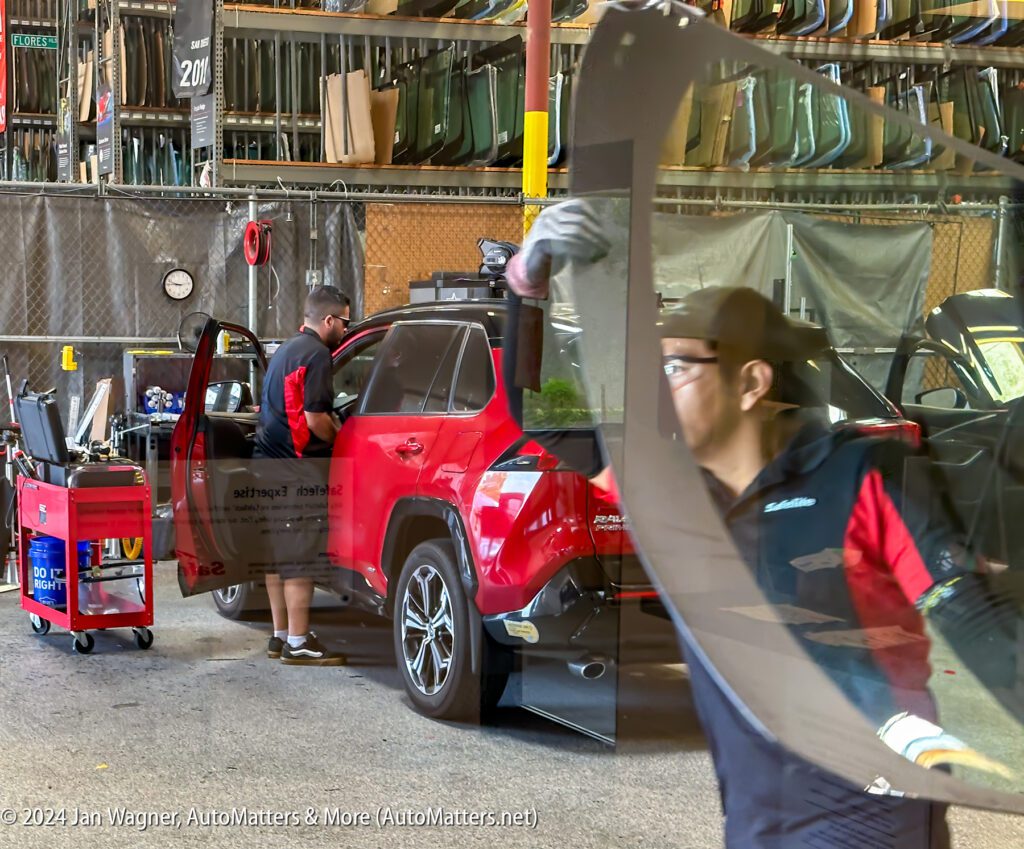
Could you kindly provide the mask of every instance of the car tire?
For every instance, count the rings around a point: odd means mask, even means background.
[[[248,582],[216,590],[211,593],[215,605],[221,616],[233,620],[242,620],[256,618],[270,609],[269,600],[265,585],[261,582]]]
[[[486,634],[481,672],[472,672],[471,619],[451,540],[437,539],[417,545],[406,559],[395,587],[393,631],[396,661],[409,697],[418,711],[432,718],[459,721],[481,721],[500,699],[511,667],[500,654],[499,647],[486,645]],[[423,614],[429,612],[433,617],[428,629],[421,627],[428,622]]]

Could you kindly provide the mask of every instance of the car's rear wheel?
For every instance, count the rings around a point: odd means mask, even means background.
[[[410,554],[402,568],[394,595],[394,642],[397,663],[410,699],[419,711],[434,718],[457,720],[479,720],[499,699],[508,677],[490,651],[485,651],[480,673],[472,672],[472,652],[468,603],[457,568],[453,546],[449,540],[439,539],[420,544]]]
[[[269,600],[264,583],[258,582],[248,582],[214,590],[212,594],[214,603],[219,613],[226,618],[236,620],[251,618],[264,613],[269,610]]]

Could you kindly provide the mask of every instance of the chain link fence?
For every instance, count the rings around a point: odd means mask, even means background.
[[[714,217],[727,217],[754,212],[799,213],[816,219],[848,224],[890,226],[925,224],[931,229],[930,261],[922,305],[921,320],[951,295],[974,290],[1005,287],[1019,275],[1020,257],[1015,246],[1021,239],[1014,227],[1017,220],[1013,206],[994,198],[990,201],[961,205],[922,204],[878,197],[877,212],[865,197],[858,197],[846,207],[841,200],[808,201],[793,197],[719,198],[712,200],[689,197],[676,197],[663,193],[659,211]],[[942,357],[924,358],[923,373],[912,383],[922,391],[957,384]],[[888,361],[892,359],[891,348],[881,348],[875,356]],[[880,243],[877,250],[884,251],[886,246]]]
[[[6,284],[0,292],[0,352],[6,353],[15,383],[26,377],[35,388],[55,388],[60,397],[89,395],[96,380],[121,374],[123,350],[141,346],[177,349],[177,329],[188,313],[199,312],[253,327],[262,338],[285,339],[301,324],[301,304],[308,285],[316,281],[338,286],[352,298],[354,314],[362,313],[363,263],[359,221],[352,204],[311,200],[257,199],[255,218],[273,222],[271,263],[255,270],[254,300],[250,298],[250,270],[243,257],[242,234],[251,213],[247,197],[145,197],[126,194],[94,196],[0,192],[0,232],[5,233]],[[196,281],[192,295],[178,302],[167,296],[162,285],[164,275],[176,267],[187,270]],[[78,372],[60,370],[60,351],[66,343],[74,346],[80,366]]]
[[[7,355],[15,383],[26,377],[36,388],[55,388],[61,397],[90,394],[97,379],[121,374],[123,351],[135,347],[177,348],[176,332],[183,317],[196,310],[245,325],[250,324],[250,271],[242,255],[242,231],[250,216],[250,199],[256,198],[256,218],[273,222],[272,262],[256,270],[253,306],[256,332],[264,339],[286,338],[299,326],[302,298],[313,281],[337,285],[351,296],[356,317],[408,303],[411,283],[441,270],[475,274],[480,266],[479,238],[521,242],[525,211],[519,197],[467,197],[408,198],[380,195],[340,199],[321,192],[224,191],[149,195],[133,191],[44,193],[10,188],[0,191],[0,228],[8,237],[5,251],[7,284],[0,292],[0,352]],[[994,263],[1000,227],[997,207],[840,213],[824,204],[803,206],[801,212],[836,221],[869,224],[928,223],[933,233],[930,272],[924,301],[926,313],[954,293],[992,286],[998,271]],[[174,302],[162,292],[163,274],[174,268],[185,268],[196,278],[195,292],[186,301]],[[60,370],[60,349],[65,343],[76,347],[80,368],[71,373]],[[743,210],[741,201],[732,209],[678,207],[680,211],[729,216]],[[925,386],[944,385],[944,375],[928,373]]]
[[[481,265],[481,254],[477,244],[480,238],[521,243],[523,231],[523,208],[517,203],[500,202],[484,203],[478,201],[438,203],[372,203],[365,206],[365,306],[368,314],[410,302],[409,282],[429,280],[432,273],[439,271],[464,272],[475,276]]]

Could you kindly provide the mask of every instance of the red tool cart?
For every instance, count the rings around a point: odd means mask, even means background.
[[[80,653],[90,653],[95,645],[89,631],[131,627],[139,649],[149,649],[154,638],[149,628],[153,623],[152,534],[149,485],[76,487],[55,485],[41,480],[18,476],[18,551],[21,586],[21,607],[30,614],[34,632],[45,635],[52,623],[69,630],[74,637],[73,650]],[[28,555],[33,533],[64,540],[66,603],[63,610],[40,602],[33,597],[33,573]],[[101,563],[99,540],[141,537],[143,550],[141,563]],[[80,574],[79,545],[81,541],[90,541],[93,562],[87,572]]]

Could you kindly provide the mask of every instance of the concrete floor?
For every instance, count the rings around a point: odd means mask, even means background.
[[[394,664],[388,623],[333,609],[324,597],[314,618],[321,635],[352,650],[353,664],[337,669],[290,668],[265,659],[266,624],[231,623],[216,615],[208,598],[181,600],[170,564],[158,566],[156,643],[150,652],[137,651],[127,631],[99,634],[94,655],[72,655],[69,635],[55,628],[47,637],[34,636],[13,592],[0,596],[0,823],[11,809],[23,824],[26,809],[45,808],[64,814],[64,824],[0,826],[0,847],[187,847],[451,847],[639,847],[709,849],[722,845],[717,796],[710,761],[686,701],[686,684],[678,669],[639,669],[652,708],[645,738],[617,751],[520,710],[500,710],[495,725],[484,728],[454,726],[421,718],[407,705]],[[455,811],[535,811],[536,827],[326,825],[324,808],[349,813],[423,811],[432,807]],[[1024,820],[958,809],[951,816],[957,846],[977,849],[1024,847]],[[188,824],[188,815],[246,808],[250,814],[293,812],[299,824],[201,827]],[[108,808],[169,815],[172,824],[146,828],[109,825]],[[316,811],[320,823],[305,825],[308,808]]]

